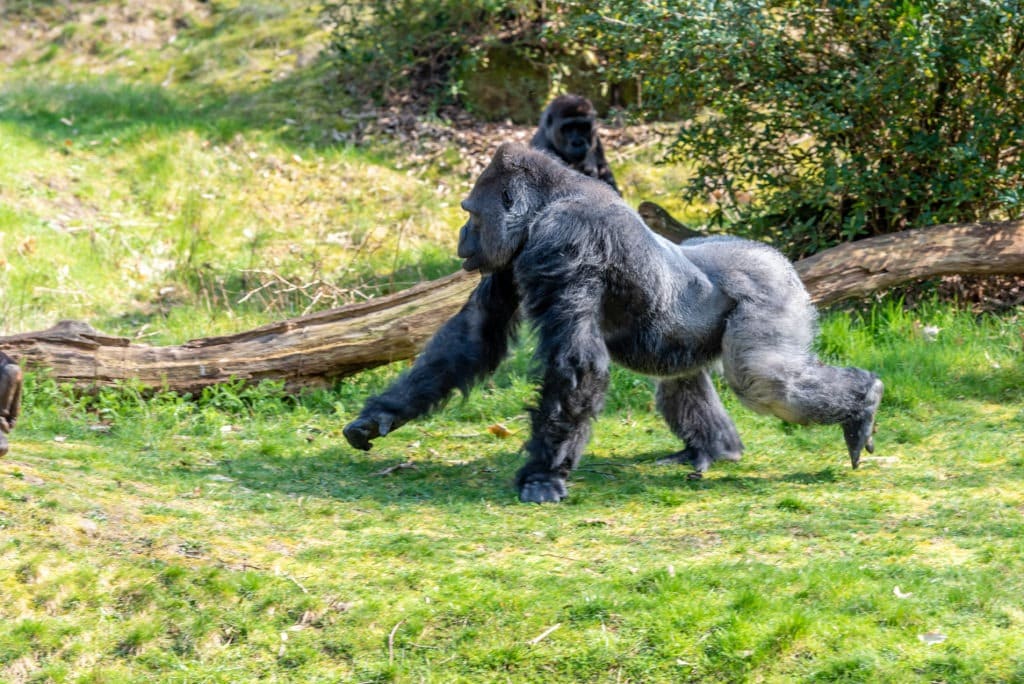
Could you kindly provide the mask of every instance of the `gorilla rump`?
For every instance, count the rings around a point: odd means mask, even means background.
[[[530,143],[533,148],[555,154],[571,168],[593,178],[603,181],[619,192],[612,173],[606,161],[602,144],[597,134],[596,113],[592,104],[587,98],[576,95],[562,95],[553,100],[544,110],[539,126]]]
[[[467,270],[479,270],[485,275],[465,306],[437,332],[412,367],[379,396],[372,397],[343,433],[352,446],[369,450],[372,440],[437,407],[457,388],[464,392],[499,366],[523,316],[535,324],[539,338],[537,355],[545,368],[538,406],[532,410],[532,434],[525,447],[529,458],[516,477],[519,497],[527,502],[554,502],[567,496],[566,478],[577,464],[590,435],[591,422],[602,409],[611,360],[658,379],[656,406],[685,447],[669,460],[692,465],[698,478],[715,460],[738,460],[744,447],[709,378],[708,366],[720,358],[726,380],[747,407],[797,423],[840,424],[854,469],[864,448],[872,452],[874,419],[884,384],[870,371],[824,365],[810,352],[816,314],[794,269],[782,255],[764,244],[728,237],[695,238],[679,246],[657,235],[606,185],[570,171],[549,156],[515,144],[502,145],[462,205],[470,217],[461,230],[458,252]]]

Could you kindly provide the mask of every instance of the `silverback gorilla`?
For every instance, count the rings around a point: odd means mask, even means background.
[[[608,386],[610,360],[658,379],[656,406],[685,447],[670,460],[693,465],[697,478],[716,460],[737,460],[744,447],[711,382],[708,366],[720,357],[726,380],[747,407],[794,422],[841,424],[852,466],[856,469],[863,448],[873,452],[872,425],[884,389],[881,380],[866,370],[825,366],[810,352],[816,314],[795,271],[783,256],[765,244],[727,237],[695,238],[678,246],[658,236],[606,185],[571,171],[547,155],[516,144],[502,145],[461,206],[470,214],[460,234],[458,253],[465,269],[485,275],[465,306],[437,332],[413,365],[383,393],[368,400],[359,416],[343,430],[351,446],[367,450],[372,440],[437,407],[457,388],[464,392],[498,367],[515,335],[520,316],[535,324],[539,338],[536,354],[545,367],[538,408],[532,409],[532,434],[525,448],[529,458],[516,477],[521,501],[554,503],[567,495],[566,478],[579,461]]]
[[[612,173],[606,161],[602,144],[597,134],[596,113],[592,104],[587,98],[576,95],[563,95],[556,98],[547,106],[542,114],[540,123],[530,143],[533,148],[552,153],[573,169],[593,178],[603,181],[619,192]]]

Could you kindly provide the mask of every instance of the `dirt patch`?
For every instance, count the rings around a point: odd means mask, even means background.
[[[464,111],[452,108],[444,111],[443,118],[424,117],[413,108],[395,106],[343,112],[341,117],[355,124],[347,133],[335,133],[337,141],[371,145],[380,142],[395,142],[400,144],[407,160],[400,167],[410,168],[432,163],[473,180],[489,162],[495,150],[502,142],[519,142],[528,145],[536,128],[536,124],[522,125],[510,121],[490,122],[479,121]],[[676,124],[625,125],[621,122],[601,122],[599,134],[608,153],[630,157],[640,148],[663,147],[676,132]],[[452,149],[460,150],[458,159],[450,159]]]

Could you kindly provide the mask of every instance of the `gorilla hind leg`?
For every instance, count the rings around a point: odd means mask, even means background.
[[[730,318],[723,341],[723,363],[727,380],[744,404],[757,412],[771,414],[793,423],[838,424],[842,427],[852,467],[857,469],[863,449],[874,452],[873,434],[875,418],[884,390],[883,383],[874,373],[855,367],[836,367],[823,364],[808,349],[812,335],[812,314],[797,310],[765,311],[763,307],[740,307]]]
[[[744,447],[735,426],[718,397],[707,369],[692,376],[663,380],[658,384],[655,404],[673,432],[685,442],[686,448],[660,461],[665,462],[687,463],[693,466],[694,472],[689,475],[690,479],[699,479],[712,463],[719,460],[739,461]]]

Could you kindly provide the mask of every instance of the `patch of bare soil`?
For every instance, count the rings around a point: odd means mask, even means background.
[[[415,107],[389,106],[342,112],[342,117],[355,124],[348,132],[335,134],[336,140],[358,144],[367,144],[377,141],[391,141],[399,143],[407,153],[407,162],[402,166],[413,167],[428,164],[439,164],[469,178],[475,178],[490,160],[496,148],[503,142],[518,142],[528,144],[536,129],[536,125],[521,125],[510,122],[482,122],[463,110],[448,107],[443,114],[444,118],[423,116]],[[624,125],[620,122],[602,122],[598,132],[606,149],[630,156],[639,148],[656,147],[669,140],[674,133],[673,124]],[[452,163],[450,158],[452,149],[460,150],[460,158]]]

